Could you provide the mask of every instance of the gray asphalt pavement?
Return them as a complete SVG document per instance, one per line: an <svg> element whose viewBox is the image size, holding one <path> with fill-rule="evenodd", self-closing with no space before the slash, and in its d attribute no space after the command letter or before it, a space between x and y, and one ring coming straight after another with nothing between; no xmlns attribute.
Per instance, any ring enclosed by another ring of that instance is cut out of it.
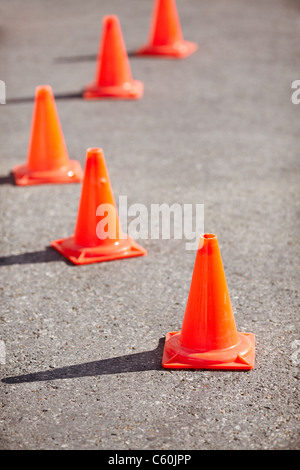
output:
<svg viewBox="0 0 300 470"><path fill-rule="evenodd" d="M153 1L139 0L81 1L2 0L0 7L0 79L6 83L6 105L0 105L1 281L0 348L1 392L0 428L1 450L221 450L299 450L299 373L300 351L299 324L299 207L300 105L293 104L291 82L300 79L299 59L300 3L295 0L187 0L176 0L185 39L198 43L198 51L184 60L175 60L129 57L133 77L145 83L144 97L138 101L86 101L77 96L86 84L93 80L103 15L117 14L129 53L146 43ZM72 265L50 246L51 241L72 235L76 220L81 184L17 187L9 174L14 166L26 162L35 87L46 84L52 87L70 158L78 160L84 166L87 147L103 148L115 198L127 196L129 204L204 204L205 231L217 234L238 331L255 333L256 341L255 367L251 371L164 370L161 363L165 333L181 329L196 253L186 249L186 240L136 240L148 251L147 256L118 261L80 266Z"/></svg>

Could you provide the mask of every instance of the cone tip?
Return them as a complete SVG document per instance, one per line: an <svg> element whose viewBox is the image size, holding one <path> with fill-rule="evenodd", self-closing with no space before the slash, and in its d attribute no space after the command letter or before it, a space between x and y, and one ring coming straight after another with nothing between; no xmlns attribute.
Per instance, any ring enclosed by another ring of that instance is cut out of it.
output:
<svg viewBox="0 0 300 470"><path fill-rule="evenodd" d="M94 147L96 148L88 148L86 152L87 159L103 157L104 156L103 151L101 148Z"/></svg>
<svg viewBox="0 0 300 470"><path fill-rule="evenodd" d="M36 97L37 99L41 99L46 98L50 96L52 97L53 96L53 92L51 86L47 85L36 86Z"/></svg>
<svg viewBox="0 0 300 470"><path fill-rule="evenodd" d="M218 244L218 239L216 235L212 233L204 233L200 235L199 246L199 248L202 248L204 246L213 246Z"/></svg>
<svg viewBox="0 0 300 470"><path fill-rule="evenodd" d="M112 15L105 15L103 18L103 24L107 25L106 26L106 27L110 27L116 24L119 24L119 19L117 15L110 14Z"/></svg>

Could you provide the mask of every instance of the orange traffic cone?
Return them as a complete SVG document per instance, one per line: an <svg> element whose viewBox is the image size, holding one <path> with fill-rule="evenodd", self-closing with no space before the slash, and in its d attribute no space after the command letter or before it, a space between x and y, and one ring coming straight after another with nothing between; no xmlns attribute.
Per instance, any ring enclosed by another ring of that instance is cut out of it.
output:
<svg viewBox="0 0 300 470"><path fill-rule="evenodd" d="M166 335L162 364L166 368L215 369L252 369L254 365L255 347L255 334L237 332L217 238L214 234L204 234L200 238L187 304L182 326L181 332L171 332Z"/></svg>
<svg viewBox="0 0 300 470"><path fill-rule="evenodd" d="M54 183L65 183L80 182L84 176L79 162L75 160L70 160L68 154L57 111L51 86L40 86L36 88L35 99L27 161L27 163L22 165L17 165L12 171L16 184L21 186Z"/></svg>
<svg viewBox="0 0 300 470"><path fill-rule="evenodd" d="M87 149L86 165L75 231L73 236L63 239L51 242L51 246L75 264L79 265L145 255L147 252L126 234L122 233L111 186L102 149L97 148ZM99 216L103 217L99 221Z"/></svg>
<svg viewBox="0 0 300 470"><path fill-rule="evenodd" d="M194 42L185 41L183 38L181 27L175 0L154 0L153 12L148 43L136 52L136 55L146 55L163 56L175 58L183 58L188 56L197 50L198 46Z"/></svg>
<svg viewBox="0 0 300 470"><path fill-rule="evenodd" d="M83 94L83 98L88 99L110 98L133 99L138 99L142 97L144 89L143 83L139 81L133 80L128 57L119 21L117 16L112 15L103 17L103 30L99 48L96 71L96 75L94 83L86 87Z"/></svg>

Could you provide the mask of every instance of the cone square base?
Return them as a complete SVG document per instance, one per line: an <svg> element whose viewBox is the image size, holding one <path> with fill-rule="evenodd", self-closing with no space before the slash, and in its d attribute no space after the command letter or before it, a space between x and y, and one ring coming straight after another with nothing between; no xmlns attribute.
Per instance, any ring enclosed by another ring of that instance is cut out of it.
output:
<svg viewBox="0 0 300 470"><path fill-rule="evenodd" d="M255 335L251 333L242 333L238 332L239 339L239 343L233 347L222 350L218 350L201 352L196 352L183 348L180 344L180 332L169 332L166 337L162 361L162 367L170 369L196 369L237 370L249 370L254 367L255 353Z"/></svg>
<svg viewBox="0 0 300 470"><path fill-rule="evenodd" d="M68 167L64 167L59 169L52 170L38 171L34 171L30 170L26 164L20 165L15 166L12 171L16 185L23 186L35 185L44 184L57 184L81 182L83 178L83 172L81 166L79 162L75 160L70 160Z"/></svg>
<svg viewBox="0 0 300 470"><path fill-rule="evenodd" d="M120 86L99 86L95 84L88 85L84 90L83 94L83 98L87 100L93 100L110 98L111 99L139 99L143 96L144 90L144 85L141 81L135 80L131 80L133 81L127 82Z"/></svg>
<svg viewBox="0 0 300 470"><path fill-rule="evenodd" d="M124 241L122 238L118 244L105 245L101 245L94 247L83 247L76 244L73 236L66 238L50 242L52 247L74 264L80 265L103 262L146 255L147 251L136 243L136 242L128 236Z"/></svg>
<svg viewBox="0 0 300 470"><path fill-rule="evenodd" d="M143 47L134 53L137 56L157 56L173 58L184 58L189 56L195 52L198 48L198 45L195 43L187 41L184 41L176 43L170 45L166 45L156 46L150 44Z"/></svg>

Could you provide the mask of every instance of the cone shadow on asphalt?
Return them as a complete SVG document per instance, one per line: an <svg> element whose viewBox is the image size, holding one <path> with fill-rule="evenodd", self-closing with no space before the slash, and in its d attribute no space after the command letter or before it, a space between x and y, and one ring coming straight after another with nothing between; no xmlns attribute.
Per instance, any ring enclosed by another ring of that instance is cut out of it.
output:
<svg viewBox="0 0 300 470"><path fill-rule="evenodd" d="M15 186L15 182L14 179L12 172L6 175L0 175L0 185L11 185Z"/></svg>
<svg viewBox="0 0 300 470"><path fill-rule="evenodd" d="M93 62L97 60L97 54L83 54L81 55L68 56L62 57L58 57L53 60L55 61L53 62L62 64L67 63L90 62L91 60ZM128 57L133 58L137 58L136 54L134 50L130 51L127 51L127 53Z"/></svg>
<svg viewBox="0 0 300 470"><path fill-rule="evenodd" d="M39 251L23 253L1 257L0 258L0 267L2 266L30 264L49 262L62 261L71 266L75 265L61 255L55 250L50 246L43 250L39 250Z"/></svg>
<svg viewBox="0 0 300 470"><path fill-rule="evenodd" d="M85 363L68 366L39 372L4 378L1 382L8 384L12 384L36 382L87 377L118 374L132 372L140 372L152 370L162 370L161 360L165 338L160 338L157 347L153 350L127 355L121 356Z"/></svg>
<svg viewBox="0 0 300 470"><path fill-rule="evenodd" d="M78 99L82 99L83 97L83 89L82 91L74 92L68 92L59 94L55 94L54 97L55 100L61 100ZM35 97L33 96L28 96L26 97L19 97L11 98L6 100L6 105L15 104L19 104L30 103L34 102Z"/></svg>

